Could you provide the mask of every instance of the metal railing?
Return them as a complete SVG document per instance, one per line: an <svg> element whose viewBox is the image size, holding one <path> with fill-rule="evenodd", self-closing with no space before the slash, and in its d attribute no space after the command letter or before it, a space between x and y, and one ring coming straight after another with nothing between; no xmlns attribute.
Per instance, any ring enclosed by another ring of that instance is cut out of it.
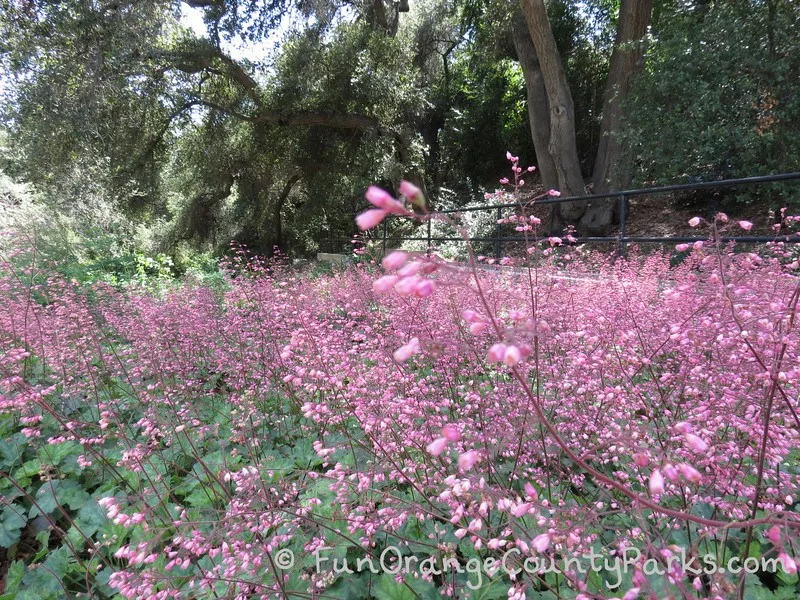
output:
<svg viewBox="0 0 800 600"><path fill-rule="evenodd" d="M523 236L502 236L500 221L503 217L503 210L571 202L590 202L614 199L618 200L619 232L616 236L591 236L577 237L572 244L600 243L617 243L617 254L624 254L627 244L634 243L650 244L683 243L690 243L707 240L707 237L686 236L629 236L626 231L627 209L628 199L636 196L660 194L679 191L693 191L766 184L783 181L800 180L800 172L773 175L749 177L690 184L683 184L626 190L593 195L569 197L549 197L533 202L509 202L433 211L432 214L452 214L481 211L495 211L497 219L493 236L470 238L474 242L484 242L493 243L495 258L499 259L502 253L502 245L506 242L525 242L531 239ZM431 229L431 220L427 220L425 236L388 236L387 221L383 222L380 238L372 238L372 241L380 241L385 254L389 242L418 241L426 241L428 250L435 242L464 242L463 238L455 236L433 236ZM789 243L800 243L800 234L772 236L728 236L720 239L724 242L735 242L741 244L755 244L778 241ZM342 239L330 238L328 241L343 241Z"/></svg>

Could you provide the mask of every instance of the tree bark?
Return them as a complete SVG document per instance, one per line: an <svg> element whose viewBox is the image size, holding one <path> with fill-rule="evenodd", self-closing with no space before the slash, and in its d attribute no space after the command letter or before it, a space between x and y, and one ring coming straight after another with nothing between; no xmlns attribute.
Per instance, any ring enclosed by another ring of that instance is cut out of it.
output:
<svg viewBox="0 0 800 600"><path fill-rule="evenodd" d="M532 138L536 155L537 167L545 189L557 189L559 185L558 176L553 159L549 152L550 126L549 104L539 61L522 11L518 10L512 19L511 29L515 50L525 78L527 93L527 107Z"/></svg>
<svg viewBox="0 0 800 600"><path fill-rule="evenodd" d="M548 98L550 117L550 133L549 150L554 162L559 182L559 190L563 196L583 196L585 192L576 145L573 102L560 57L547 15L544 0L522 0L522 6L532 41L537 54ZM553 212L569 223L575 223L585 211L585 202L566 202L558 205L559 210Z"/></svg>
<svg viewBox="0 0 800 600"><path fill-rule="evenodd" d="M632 79L642 68L645 48L643 39L651 20L654 0L621 0L617 32L605 91L600 140L593 173L593 192L599 194L618 189L624 184L624 176L620 168L620 158L622 149L618 135L620 126L623 120L622 104L630 90ZM611 224L616 203L612 199L593 202L581 220L581 228L593 234L605 233Z"/></svg>
<svg viewBox="0 0 800 600"><path fill-rule="evenodd" d="M273 215L275 223L275 244L284 254L287 250L284 246L282 220L281 212L290 193L295 185L301 178L300 174L295 174L287 180L277 200L274 210Z"/></svg>

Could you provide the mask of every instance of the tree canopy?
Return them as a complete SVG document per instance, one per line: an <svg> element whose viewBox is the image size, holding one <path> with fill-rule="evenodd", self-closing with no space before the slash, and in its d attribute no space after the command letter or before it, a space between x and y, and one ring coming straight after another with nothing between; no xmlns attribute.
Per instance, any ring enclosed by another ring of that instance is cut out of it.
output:
<svg viewBox="0 0 800 600"><path fill-rule="evenodd" d="M318 250L323 238L348 239L367 184L378 182L391 189L403 176L425 187L433 203L466 203L495 187L509 149L541 169L542 185L574 194L618 188L631 181L666 181L780 171L797 158L797 11L789 1L683 2L638 2L554 0L507 3L494 0L335 1L277 0L2 0L0 20L4 125L14 152L6 153L3 169L10 176L33 184L44 202L67 208L85 186L96 190L94 197L129 218L158 229L157 244L166 249L183 244L221 249L234 239L268 253L275 245L300 255ZM565 211L556 224L575 223L588 230L607 228L613 216ZM186 14L202 14L203 28L188 28ZM554 116L568 97L567 122Z"/></svg>

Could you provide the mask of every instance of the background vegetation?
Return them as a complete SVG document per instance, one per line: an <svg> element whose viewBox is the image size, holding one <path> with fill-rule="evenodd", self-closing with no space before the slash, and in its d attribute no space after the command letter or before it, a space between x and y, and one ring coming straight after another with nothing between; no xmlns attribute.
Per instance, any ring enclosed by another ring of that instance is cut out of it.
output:
<svg viewBox="0 0 800 600"><path fill-rule="evenodd" d="M178 271L195 251L221 253L234 239L266 254L276 248L296 256L343 247L354 232L352 216L363 207L363 190L373 181L392 189L403 175L424 187L434 205L458 206L479 200L503 172L507 149L541 168L525 184L576 193L630 185L702 180L792 170L800 156L798 129L800 62L797 6L785 0L719 2L666 0L638 3L609 0L506 3L489 0L417 0L410 2L231 0L58 1L4 0L0 4L0 55L2 62L4 208L24 202L9 186L26 184L26 198L75 240L109 241L105 256L135 251L168 255ZM541 59L562 69L574 112L574 135L556 146L534 142L551 123L535 111L537 99L553 110L552 86L542 78ZM614 215L581 215L579 207L552 224L575 223L582 231L608 229ZM757 197L739 197L775 207L791 200L779 187ZM552 158L578 164L578 190L572 164L563 177L553 175ZM550 31L557 53L544 54L540 36ZM610 154L600 140L614 142Z"/></svg>

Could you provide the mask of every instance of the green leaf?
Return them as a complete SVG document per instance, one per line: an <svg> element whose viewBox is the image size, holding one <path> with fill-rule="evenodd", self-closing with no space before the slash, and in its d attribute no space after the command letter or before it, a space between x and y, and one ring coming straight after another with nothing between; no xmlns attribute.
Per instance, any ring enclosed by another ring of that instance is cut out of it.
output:
<svg viewBox="0 0 800 600"><path fill-rule="evenodd" d="M373 594L376 600L416 600L416 596L412 590L407 586L396 581L393 575L384 572L377 587L373 589Z"/></svg>
<svg viewBox="0 0 800 600"><path fill-rule="evenodd" d="M38 457L41 464L57 466L66 458L72 454L79 454L81 446L76 442L72 441L67 441L62 443L53 445L49 445L42 447L39 451Z"/></svg>
<svg viewBox="0 0 800 600"><path fill-rule="evenodd" d="M20 532L25 526L27 522L23 515L25 510L21 507L16 505L11 505L4 508L0 520L0 547L9 548L20 540Z"/></svg>
<svg viewBox="0 0 800 600"><path fill-rule="evenodd" d="M84 506L89 501L90 496L77 482L69 480L51 480L43 484L36 493L36 501L38 505L32 506L29 513L30 517L34 517L38 515L43 511L48 514L56 511L59 505L77 510Z"/></svg>
<svg viewBox="0 0 800 600"><path fill-rule="evenodd" d="M23 561L17 560L12 562L7 571L5 581L5 593L8 594L15 592L17 592L25 574L25 567Z"/></svg>

